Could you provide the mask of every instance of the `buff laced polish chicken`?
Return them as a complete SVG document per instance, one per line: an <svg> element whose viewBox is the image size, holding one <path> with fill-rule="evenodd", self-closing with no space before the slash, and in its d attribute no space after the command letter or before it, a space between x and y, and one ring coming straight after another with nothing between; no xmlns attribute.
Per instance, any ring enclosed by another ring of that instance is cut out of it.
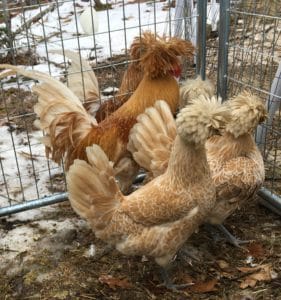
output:
<svg viewBox="0 0 281 300"><path fill-rule="evenodd" d="M264 180L264 164L261 154L256 145L252 135L258 124L264 121L267 115L265 107L263 103L260 99L248 92L244 91L236 97L226 102L224 105L231 113L231 120L227 125L222 136L216 135L207 140L206 145L207 158L211 170L213 181L216 187L217 198L215 207L210 214L206 222L217 226L226 236L231 244L238 247L246 241L242 241L233 236L222 224L227 217L244 204L254 198L255 194L261 186ZM128 147L137 163L148 171L150 178L156 177L162 174L166 170L171 150L175 136L176 125L172 114L168 106L162 107L155 105L155 107L148 108L145 113L138 117L138 123L132 128L129 139ZM183 100L187 103L190 103L190 98Z"/></svg>
<svg viewBox="0 0 281 300"><path fill-rule="evenodd" d="M214 98L199 97L189 106L180 111L176 120L177 133L166 171L128 196L122 194L115 180L113 167L113 163L109 161L102 149L96 144L86 148L87 161L75 159L67 174L67 182L70 202L73 208L79 215L87 220L95 233L96 237L101 239L114 246L122 253L126 255L143 255L154 258L156 262L161 268L165 286L171 290L180 287L171 283L167 272L167 268L182 245L206 218L215 203L215 187L212 181L205 151L205 141L218 130L224 127L229 117L228 111ZM167 102L159 100L160 107Z"/></svg>
<svg viewBox="0 0 281 300"><path fill-rule="evenodd" d="M144 76L132 96L118 109L107 118L98 124L86 111L81 104L77 103L77 97L65 86L52 77L37 71L27 71L16 66L8 65L0 65L0 68L10 69L9 73L14 72L43 82L32 89L39 97L34 109L39 119L40 128L45 131L46 135L44 141L47 148L46 152L52 156L52 160L58 163L64 158L66 171L76 158L87 160L86 147L98 143L112 162L113 161L119 183L124 191L130 186L134 176L138 172L138 167L127 150L127 146L129 131L136 122L136 117L148 107L152 106L157 100L162 99L168 103L173 113L177 110L179 99L179 86L172 74L174 69L179 67L180 62L179 57L184 56L189 58L193 57L194 48L190 42L182 39L156 36L149 32L144 32L141 39L143 51L140 60L144 72Z"/></svg>

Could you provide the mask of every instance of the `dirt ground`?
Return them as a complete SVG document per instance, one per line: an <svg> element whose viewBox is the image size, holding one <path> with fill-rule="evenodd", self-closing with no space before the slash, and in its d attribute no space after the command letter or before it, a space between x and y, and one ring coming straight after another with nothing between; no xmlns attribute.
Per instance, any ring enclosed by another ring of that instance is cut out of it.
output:
<svg viewBox="0 0 281 300"><path fill-rule="evenodd" d="M1 219L0 228L8 234L12 230L18 229L22 226L31 227L34 231L34 245L33 250L16 253L12 261L1 263L0 284L0 299L178 299L250 299L281 299L281 235L280 231L281 221L280 217L260 206L256 200L227 220L225 225L235 234L242 239L253 240L250 244L240 249L228 244L225 240L214 241L206 230L202 229L191 237L184 247L196 257L192 259L181 252L176 258L170 271L175 283L194 283L194 285L176 293L159 286L161 280L158 267L152 260L139 257L126 257L115 250L101 257L98 255L103 251L105 244L95 238L93 233L85 223L80 224L69 229L57 230L55 225L52 230L41 229L39 218L30 222L10 221L8 217ZM79 220L67 202L55 206L55 211L45 216L44 220L59 222L69 220L74 223ZM0 249L2 255L8 251L15 251L12 249Z"/></svg>

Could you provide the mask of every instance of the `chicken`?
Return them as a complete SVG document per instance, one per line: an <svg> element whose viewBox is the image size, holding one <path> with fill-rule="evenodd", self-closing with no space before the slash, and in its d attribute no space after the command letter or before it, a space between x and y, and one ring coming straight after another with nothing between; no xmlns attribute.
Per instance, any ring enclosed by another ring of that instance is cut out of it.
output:
<svg viewBox="0 0 281 300"><path fill-rule="evenodd" d="M127 150L127 145L129 132L136 121L136 117L148 107L152 106L157 99L164 99L169 105L172 111L175 112L178 106L179 98L179 90L178 83L170 73L172 69L178 67L180 54L192 58L194 49L190 42L176 38L165 38L156 37L152 34L147 32L143 34L145 42L144 48L148 48L143 53L141 57L141 65L144 71L144 76L137 89L128 101L106 119L97 125L93 123L93 120L81 106L77 107L77 102L72 95L67 98L66 94L70 95L70 91L65 85L59 87L65 90L58 91L53 87L57 84L56 80L45 74L32 71L25 71L19 67L8 65L1 65L0 68L7 68L25 76L43 81L43 84L37 86L32 89L38 94L38 103L35 107L35 111L40 119L40 126L47 134L45 140L47 148L47 154L51 153L53 160L58 163L64 158L66 171L76 158L87 160L85 148L93 144L99 144L109 158L117 167L119 161L124 158L130 161L135 174L139 167L134 163ZM128 177L122 185L124 190L126 190L134 178ZM125 174L119 177L126 178Z"/></svg>
<svg viewBox="0 0 281 300"><path fill-rule="evenodd" d="M260 122L263 122L266 116L266 110L264 105L260 99L246 91L245 91L227 102L223 105L231 111L231 120L227 125L225 131L222 136L213 136L206 143L207 158L212 174L213 181L216 187L217 198L215 207L210 214L206 223L215 224L227 235L230 242L238 247L243 241L238 240L227 231L222 225L225 219L246 202L250 201L261 186L264 180L264 165L262 157L253 139L252 134ZM161 175L166 170L170 153L175 136L175 131L176 125L168 106L164 109L157 106L147 109L145 114L138 116L138 123L132 128L129 139L128 147L137 163L149 171L152 178Z"/></svg>
<svg viewBox="0 0 281 300"><path fill-rule="evenodd" d="M92 35L98 32L99 24L98 14L97 13L95 9L90 4L83 12L79 17L79 22L85 34L90 35Z"/></svg>
<svg viewBox="0 0 281 300"><path fill-rule="evenodd" d="M193 99L199 96L199 95L203 95L207 97L212 97L215 93L215 87L212 82L208 79L207 78L203 81L200 75L195 79L187 79L183 84L180 89L180 105L179 103L180 108L184 107Z"/></svg>
<svg viewBox="0 0 281 300"><path fill-rule="evenodd" d="M143 70L141 67L140 58L143 54L145 50L144 48L149 49L143 46L146 41L146 36L150 39L150 35L145 34L142 38L138 37L135 38L129 50L131 63L130 63L122 78L121 84L118 92L113 98L102 103L97 112L95 116L97 121L100 122L106 118L121 106L129 99L132 94L136 89L141 81L144 75Z"/></svg>
<svg viewBox="0 0 281 300"><path fill-rule="evenodd" d="M223 136L215 136L209 139L206 144L209 165L212 171L212 176L217 189L217 204L207 220L211 224L218 224L220 229L228 235L229 240L233 245L238 246L244 242L229 234L224 227L220 226L228 216L252 199L256 193L261 187L265 178L264 162L261 154L252 136L259 123L263 122L266 118L267 114L265 105L259 98L248 92L244 91L226 104L232 112L232 120L226 127L225 132Z"/></svg>
<svg viewBox="0 0 281 300"><path fill-rule="evenodd" d="M113 163L109 161L106 155L98 145L93 145L86 148L87 158L88 163L82 160L75 160L67 174L67 182L70 203L75 211L89 222L97 237L115 246L117 250L126 255L144 255L155 258L156 263L165 270L183 244L205 219L215 203L215 189L207 162L204 144L207 138L225 125L229 117L227 110L218 103L215 98L210 98L199 97L189 106L185 108L178 114L176 122L177 134L171 153L167 169L164 173L129 195L125 196L121 193L114 177ZM169 288L174 288L173 284L168 280L167 273L163 271L165 285ZM156 104L161 107L167 105L165 101L160 101Z"/></svg>

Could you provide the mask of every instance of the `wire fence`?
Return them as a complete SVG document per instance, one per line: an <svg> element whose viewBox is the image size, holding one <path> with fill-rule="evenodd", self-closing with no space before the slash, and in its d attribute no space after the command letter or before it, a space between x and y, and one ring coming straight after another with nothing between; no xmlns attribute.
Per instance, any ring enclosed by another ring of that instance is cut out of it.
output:
<svg viewBox="0 0 281 300"><path fill-rule="evenodd" d="M266 168L266 178L265 187L280 196L281 192L280 103L280 87L279 82L281 67L278 74L278 68L281 57L280 16L280 7L276 1L198 1L198 7L196 1L178 0L176 6L173 1L162 2L156 1L108 2L104 5L98 1L63 0L59 1L28 0L24 1L2 1L0 15L0 62L21 65L48 73L68 83L66 74L69 66L69 60L65 54L66 50L72 50L80 54L81 59L87 59L96 74L100 88L100 100L108 98L106 88L119 87L122 75L129 62L129 48L133 38L145 30L150 30L156 33L181 36L192 40L197 46L196 67L185 67L183 79L199 73L204 77L206 72L208 77L218 84L218 91L222 96L227 97L237 94L241 89L249 88L266 100L271 114L266 125L260 128L257 134L258 143L264 156ZM44 134L32 125L36 117L32 109L37 99L30 90L34 82L24 78L14 77L1 81L0 92L0 216L40 206L67 200L63 163L59 166L46 158L44 148L40 140ZM91 7L97 7L98 12L89 11L92 22L90 32L86 33L81 24L81 14ZM89 71L81 66L82 82L84 72Z"/></svg>
<svg viewBox="0 0 281 300"><path fill-rule="evenodd" d="M280 113L281 87L281 15L280 2L276 1L258 1L242 1L230 10L230 31L228 47L229 52L228 57L228 74L227 79L228 83L227 87L229 96L235 95L242 89L248 88L266 101L267 107L269 112L269 116L266 124L258 128L256 139L265 160L266 176L265 187L271 191L279 195L281 194L281 148Z"/></svg>

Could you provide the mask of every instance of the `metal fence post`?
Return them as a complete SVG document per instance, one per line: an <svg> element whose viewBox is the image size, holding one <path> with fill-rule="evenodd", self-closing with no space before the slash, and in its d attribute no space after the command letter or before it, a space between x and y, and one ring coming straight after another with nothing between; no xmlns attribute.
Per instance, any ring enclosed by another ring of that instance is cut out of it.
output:
<svg viewBox="0 0 281 300"><path fill-rule="evenodd" d="M53 195L43 198L40 199L27 201L22 203L10 206L0 208L0 217L2 217L21 212L50 205L59 203L68 200L68 193L64 192L64 193Z"/></svg>
<svg viewBox="0 0 281 300"><path fill-rule="evenodd" d="M269 127L272 127L274 116L276 112L280 109L281 95L281 62L280 62L273 81L271 86L270 95L267 100L267 105L269 116L267 121L266 126L262 125L259 125L257 130L256 137L256 142L260 149L261 150L263 150L265 146L267 133ZM265 153L266 157L268 153Z"/></svg>
<svg viewBox="0 0 281 300"><path fill-rule="evenodd" d="M199 0L197 4L198 19L197 26L197 47L198 49L196 63L196 73L201 75L202 79L205 80L206 72L206 33L207 11L207 0Z"/></svg>
<svg viewBox="0 0 281 300"><path fill-rule="evenodd" d="M218 64L217 85L218 91L218 95L222 98L223 102L227 97L227 85L228 63L228 46L230 26L230 0L221 0L220 3L220 8L219 31L219 43Z"/></svg>

